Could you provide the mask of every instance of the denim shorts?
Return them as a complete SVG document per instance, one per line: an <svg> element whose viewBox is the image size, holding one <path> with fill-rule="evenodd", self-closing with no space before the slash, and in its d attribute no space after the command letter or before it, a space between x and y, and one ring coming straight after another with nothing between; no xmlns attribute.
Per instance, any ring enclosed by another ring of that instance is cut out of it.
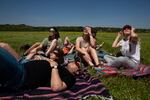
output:
<svg viewBox="0 0 150 100"><path fill-rule="evenodd" d="M23 84L24 78L24 68L23 64L21 64L8 52L4 49L0 47L0 89L3 88L1 89L8 90L6 89L10 90L13 89L11 90L16 90Z"/></svg>

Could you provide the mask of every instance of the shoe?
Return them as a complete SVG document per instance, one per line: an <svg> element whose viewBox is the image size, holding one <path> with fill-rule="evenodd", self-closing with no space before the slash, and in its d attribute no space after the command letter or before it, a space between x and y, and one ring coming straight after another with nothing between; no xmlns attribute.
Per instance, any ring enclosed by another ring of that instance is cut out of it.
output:
<svg viewBox="0 0 150 100"><path fill-rule="evenodd" d="M94 68L98 73L99 71L102 75L106 74L106 73L102 71L106 68L94 67Z"/></svg>

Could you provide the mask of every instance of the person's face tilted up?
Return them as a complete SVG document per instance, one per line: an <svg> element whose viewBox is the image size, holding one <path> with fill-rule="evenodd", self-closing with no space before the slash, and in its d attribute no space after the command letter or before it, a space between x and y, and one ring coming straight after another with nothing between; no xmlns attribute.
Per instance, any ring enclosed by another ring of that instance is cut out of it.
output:
<svg viewBox="0 0 150 100"><path fill-rule="evenodd" d="M74 75L75 75L79 74L80 68L80 62L76 62L75 61L68 63L67 66L68 71Z"/></svg>
<svg viewBox="0 0 150 100"><path fill-rule="evenodd" d="M126 36L130 36L131 34L132 27L129 25L125 25L122 29L123 35Z"/></svg>

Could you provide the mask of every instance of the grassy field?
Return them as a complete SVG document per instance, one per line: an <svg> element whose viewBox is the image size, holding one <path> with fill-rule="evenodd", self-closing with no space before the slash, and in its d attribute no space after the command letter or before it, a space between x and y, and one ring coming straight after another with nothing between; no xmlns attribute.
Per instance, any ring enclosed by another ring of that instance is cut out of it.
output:
<svg viewBox="0 0 150 100"><path fill-rule="evenodd" d="M100 79L106 86L109 90L112 95L114 96L115 100L150 100L150 76L148 77L141 78L137 79L130 78L130 77L117 76L115 77L111 77L103 78L99 77ZM16 49L17 52L21 53L19 49L20 46L24 44L32 44L36 42L42 41L44 38L48 36L48 32L0 32L0 41L6 42L12 45L12 47ZM150 33L139 33L139 35L141 39L141 53L142 63L147 64L145 65L150 65L150 56L149 58L150 52L149 53L150 47L150 45L149 47L150 41ZM103 49L111 53L113 53L115 54L118 50L111 48L111 45L116 35L115 33L97 33L97 42L100 44L103 40L105 43ZM83 33L75 32L60 32L60 33L62 40L63 40L65 36L67 36L72 40L70 41L75 42L76 37L82 34ZM89 70L92 75L95 75L95 73L93 70Z"/></svg>

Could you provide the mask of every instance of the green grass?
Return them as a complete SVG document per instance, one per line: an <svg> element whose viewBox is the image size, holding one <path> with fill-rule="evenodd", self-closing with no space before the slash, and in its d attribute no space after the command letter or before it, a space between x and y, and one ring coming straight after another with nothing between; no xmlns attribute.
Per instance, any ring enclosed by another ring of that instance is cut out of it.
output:
<svg viewBox="0 0 150 100"><path fill-rule="evenodd" d="M106 86L109 90L112 95L114 96L115 100L150 100L150 77L146 77L138 79L134 79L129 77L117 76L115 77L109 77L105 78L99 77L100 79ZM24 44L32 44L36 42L42 41L43 39L49 35L48 32L0 32L0 41L6 42L12 45L12 47L16 49L17 52L20 52L19 49L20 46ZM150 45L149 47L150 41L150 33L140 33L139 35L141 39L141 53L142 63L149 65L150 65L150 56L149 58L150 52L149 53L150 47ZM103 49L111 53L115 53L114 54L119 50L111 48L111 45L116 35L115 33L97 33L97 42L100 44L103 40L105 43ZM82 35L82 33L76 32L60 32L60 33L62 40L63 40L65 36L67 36L72 40L70 41L75 42L76 37L80 35ZM90 71L91 74L96 76L96 75L95 71L91 70ZM91 100L93 100L92 98Z"/></svg>

